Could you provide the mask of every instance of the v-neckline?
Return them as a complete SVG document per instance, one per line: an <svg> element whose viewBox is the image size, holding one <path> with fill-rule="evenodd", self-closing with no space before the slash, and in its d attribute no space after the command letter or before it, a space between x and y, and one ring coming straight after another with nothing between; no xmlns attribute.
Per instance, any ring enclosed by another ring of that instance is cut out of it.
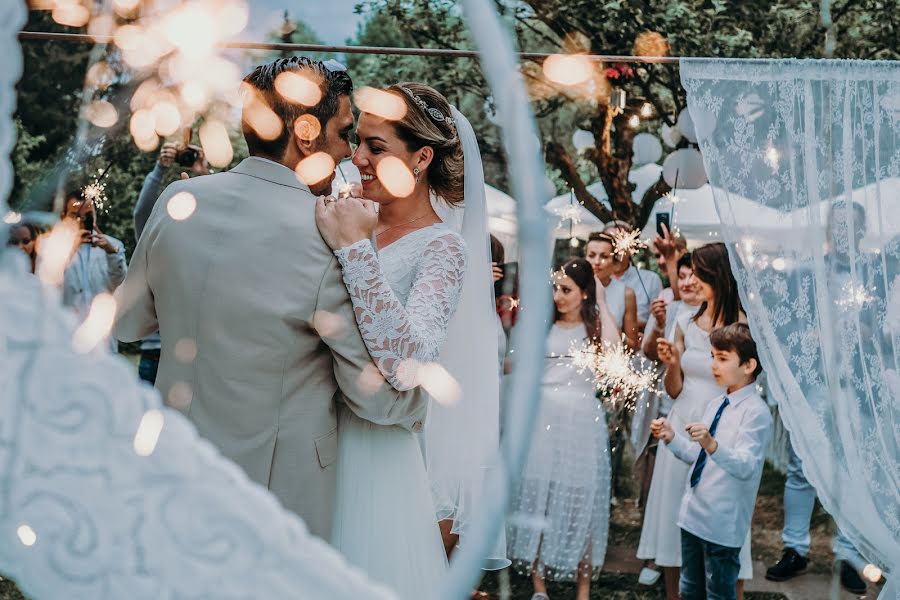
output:
<svg viewBox="0 0 900 600"><path fill-rule="evenodd" d="M415 235L420 232L443 225L445 224L441 221L421 228L420 228L409 233L403 236L384 246L378 246L376 238L376 251L380 253L402 241Z"/></svg>

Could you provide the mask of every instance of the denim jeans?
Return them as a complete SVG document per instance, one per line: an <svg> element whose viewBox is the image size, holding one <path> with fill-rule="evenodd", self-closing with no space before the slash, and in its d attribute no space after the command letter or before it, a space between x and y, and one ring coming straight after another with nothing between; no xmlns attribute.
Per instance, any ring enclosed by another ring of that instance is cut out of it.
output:
<svg viewBox="0 0 900 600"><path fill-rule="evenodd" d="M736 600L736 589L740 566L740 547L731 548L704 540L682 529L681 534L682 564L680 575L680 588L681 600Z"/></svg>
<svg viewBox="0 0 900 600"><path fill-rule="evenodd" d="M150 358L145 356L142 356L139 363L138 372L140 379L150 384L151 386L155 384L155 378L156 380L159 364L159 360Z"/></svg>
<svg viewBox="0 0 900 600"><path fill-rule="evenodd" d="M810 544L810 523L816 496L816 491L806 478L802 469L802 461L788 442L789 460L784 495L784 525L782 537L785 548L791 548L804 557L808 556ZM835 559L847 562L860 572L867 563L838 528L832 544Z"/></svg>

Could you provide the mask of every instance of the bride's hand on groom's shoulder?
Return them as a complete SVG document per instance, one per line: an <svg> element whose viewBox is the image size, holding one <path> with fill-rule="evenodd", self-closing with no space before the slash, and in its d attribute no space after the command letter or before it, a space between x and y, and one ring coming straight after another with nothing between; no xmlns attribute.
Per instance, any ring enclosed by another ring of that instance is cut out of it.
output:
<svg viewBox="0 0 900 600"><path fill-rule="evenodd" d="M326 243L334 250L346 247L365 239L371 239L378 217L374 202L365 199L348 197L337 200L332 196L321 196L317 199L316 208L316 220L319 231Z"/></svg>

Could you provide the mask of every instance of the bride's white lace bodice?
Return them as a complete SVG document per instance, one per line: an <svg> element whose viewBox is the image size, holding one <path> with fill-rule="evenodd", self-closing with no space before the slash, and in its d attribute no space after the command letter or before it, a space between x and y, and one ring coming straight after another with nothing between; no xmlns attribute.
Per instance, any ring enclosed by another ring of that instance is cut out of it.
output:
<svg viewBox="0 0 900 600"><path fill-rule="evenodd" d="M461 236L442 223L416 230L377 252L368 239L334 252L343 267L343 278L351 297L360 331L371 356L386 379L398 390L410 389L418 385L415 365L437 360L447 332L448 324L458 305L466 269L466 246Z"/></svg>

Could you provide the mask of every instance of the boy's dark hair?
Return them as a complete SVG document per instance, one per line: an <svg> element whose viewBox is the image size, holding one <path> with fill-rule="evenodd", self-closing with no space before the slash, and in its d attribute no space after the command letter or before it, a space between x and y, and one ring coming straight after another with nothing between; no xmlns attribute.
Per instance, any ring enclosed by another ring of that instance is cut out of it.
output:
<svg viewBox="0 0 900 600"><path fill-rule="evenodd" d="M689 251L687 251L678 259L677 264L677 268L680 272L681 267L686 267L693 270L692 259L692 253Z"/></svg>
<svg viewBox="0 0 900 600"><path fill-rule="evenodd" d="M712 331L710 335L710 342L714 350L735 352L738 356L742 365L752 359L756 360L757 366L753 373L754 380L762 373L763 369L759 358L756 344L751 335L750 329L747 324L738 322Z"/></svg>

